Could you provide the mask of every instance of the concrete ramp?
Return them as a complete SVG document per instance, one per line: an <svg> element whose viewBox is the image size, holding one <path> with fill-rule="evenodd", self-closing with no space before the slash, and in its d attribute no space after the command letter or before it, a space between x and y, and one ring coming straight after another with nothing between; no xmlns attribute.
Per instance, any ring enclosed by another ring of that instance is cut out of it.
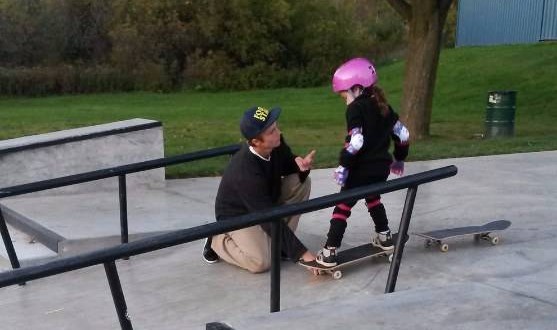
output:
<svg viewBox="0 0 557 330"><path fill-rule="evenodd" d="M540 288L535 282L523 281L512 283L508 280L492 280L485 283L469 282L446 286L402 291L385 295L355 294L301 308L295 308L259 317L232 320L222 323L233 329L242 330L286 329L349 329L353 330L384 329L498 329L502 330L517 329L554 329L557 322L557 299L554 295L550 301L539 297L544 294L534 294ZM533 296L519 291L534 292ZM519 287L517 292L509 286Z"/></svg>

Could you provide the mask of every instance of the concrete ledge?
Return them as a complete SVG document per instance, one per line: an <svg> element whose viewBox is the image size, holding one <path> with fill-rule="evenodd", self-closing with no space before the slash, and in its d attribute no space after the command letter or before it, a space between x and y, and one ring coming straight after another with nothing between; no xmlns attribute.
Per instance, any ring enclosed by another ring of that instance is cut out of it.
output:
<svg viewBox="0 0 557 330"><path fill-rule="evenodd" d="M136 118L129 120L18 138L4 141L0 141L0 187L6 187L50 179L149 160L164 158L164 149L162 124L157 121ZM45 194L49 195L96 191L117 188L118 178L109 178L102 180L60 188L34 194ZM164 187L165 168L159 168L126 176L128 187L143 185L159 187Z"/></svg>
<svg viewBox="0 0 557 330"><path fill-rule="evenodd" d="M123 121L86 127L53 132L23 137L0 141L0 155L26 150L40 148L95 138L111 135L126 133L162 126L162 122L142 119L133 119Z"/></svg>
<svg viewBox="0 0 557 330"><path fill-rule="evenodd" d="M68 239L60 241L58 247L58 256L62 257L81 254L104 248L112 247L121 244L121 236L117 235L108 236L97 238L72 239ZM171 231L157 231L155 232L132 234L128 235L129 242L147 237L170 232Z"/></svg>
<svg viewBox="0 0 557 330"><path fill-rule="evenodd" d="M4 205L0 204L0 207L3 213L5 219L8 224L32 237L34 240L39 242L55 252L59 251L58 247L60 242L62 242L65 238L35 221L19 213Z"/></svg>
<svg viewBox="0 0 557 330"><path fill-rule="evenodd" d="M57 258L58 254L39 242L33 237L23 232L8 224L8 230L10 234L11 240L18 256L19 262L21 267L31 266L41 264ZM13 269L6 250L4 244L0 243L0 272Z"/></svg>

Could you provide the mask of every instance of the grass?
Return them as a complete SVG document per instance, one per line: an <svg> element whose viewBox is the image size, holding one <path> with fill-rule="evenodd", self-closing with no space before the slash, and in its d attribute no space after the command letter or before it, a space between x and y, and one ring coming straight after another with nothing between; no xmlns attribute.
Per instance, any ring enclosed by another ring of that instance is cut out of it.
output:
<svg viewBox="0 0 557 330"><path fill-rule="evenodd" d="M344 131L344 104L327 86L315 88L263 90L240 92L221 92L217 93L189 91L166 94L137 92L131 93L59 96L40 98L13 98L5 97L0 99L0 140L139 117L160 120L164 127L166 156L241 142L238 124L242 111L253 105L280 106L284 109L280 119L280 126L294 151L301 154L315 148L318 152L316 162L317 167L336 167L338 152L342 144ZM444 50L440 58L429 138L412 144L410 160L421 160L557 149L557 43L488 47L473 47ZM517 90L517 105L515 137L502 139L480 139L476 136L483 132L488 90ZM225 167L226 157L168 167L167 177L183 177L217 175ZM403 63L399 61L379 68L380 83L394 107L398 108L402 91Z"/></svg>

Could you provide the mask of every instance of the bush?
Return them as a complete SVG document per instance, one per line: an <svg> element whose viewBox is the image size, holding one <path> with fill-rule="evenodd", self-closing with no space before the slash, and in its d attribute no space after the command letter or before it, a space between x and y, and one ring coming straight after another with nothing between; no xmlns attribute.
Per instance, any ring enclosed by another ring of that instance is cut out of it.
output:
<svg viewBox="0 0 557 330"><path fill-rule="evenodd" d="M153 1L101 0L92 2L83 0L41 1L0 0L0 9L5 15L0 15L0 69L0 94L37 96L52 94L106 92L138 90L169 91L184 87L213 90L242 90L260 88L295 87L309 87L328 83L334 69L346 59L357 56L369 57L377 63L387 60L403 48L404 23L384 0L281 0L271 1L253 0Z"/></svg>
<svg viewBox="0 0 557 330"><path fill-rule="evenodd" d="M87 93L110 92L140 90L160 90L163 84L160 79L161 71L158 66L146 66L135 72L126 73L107 66L91 66L87 67L81 66L61 65L53 67L13 68L0 68L0 95L33 96L40 96L54 94L64 94Z"/></svg>

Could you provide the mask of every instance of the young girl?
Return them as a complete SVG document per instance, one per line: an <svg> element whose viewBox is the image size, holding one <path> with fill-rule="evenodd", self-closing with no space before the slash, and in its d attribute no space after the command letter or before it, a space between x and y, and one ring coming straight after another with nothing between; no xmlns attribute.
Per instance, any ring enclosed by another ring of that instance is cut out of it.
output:
<svg viewBox="0 0 557 330"><path fill-rule="evenodd" d="M409 145L409 133L405 126L398 120L398 116L388 104L382 91L376 84L377 76L374 66L371 62L363 58L355 58L341 65L336 71L332 80L333 91L345 99L347 107L346 112L347 135L345 141L345 145L340 154L340 165L334 170L334 178L341 187L341 191L357 187L386 181L390 172L399 175L403 175L404 161L408 153ZM325 246L319 253L316 260L320 264L329 267L336 266L336 249L340 247L347 224L347 220L351 214L351 210L357 201L337 204L334 208ZM385 209L378 195L365 197L367 209L375 225L375 232L372 236L372 244L386 250L390 250L394 248ZM389 151L391 138L395 143L393 154L394 160Z"/></svg>

